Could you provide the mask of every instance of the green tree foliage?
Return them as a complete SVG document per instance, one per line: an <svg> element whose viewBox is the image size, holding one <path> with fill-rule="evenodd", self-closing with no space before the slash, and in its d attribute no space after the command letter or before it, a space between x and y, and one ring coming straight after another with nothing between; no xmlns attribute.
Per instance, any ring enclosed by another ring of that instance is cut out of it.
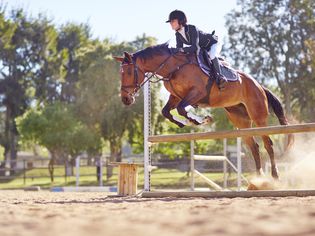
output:
<svg viewBox="0 0 315 236"><path fill-rule="evenodd" d="M70 103L74 103L76 99L75 88L76 84L79 80L80 66L79 51L90 43L91 39L90 30L89 26L86 24L80 24L80 25L69 23L62 26L59 32L58 39L58 43L57 47L58 51L65 52L67 55L67 61L64 66L66 70L64 79L59 85L58 91L60 91L59 97L62 102Z"/></svg>
<svg viewBox="0 0 315 236"><path fill-rule="evenodd" d="M17 152L18 136L15 119L26 111L32 101L36 84L38 71L41 66L42 48L49 48L50 40L46 40L49 35L49 23L45 18L33 19L27 16L25 12L21 9L12 10L7 17L4 6L0 6L0 58L0 104L5 112L5 126L3 142L5 150L5 155L6 159L10 158L12 162L10 166L14 167ZM45 49L45 52L50 51Z"/></svg>
<svg viewBox="0 0 315 236"><path fill-rule="evenodd" d="M135 146L137 151L143 151L143 96L141 91L134 105L127 107L121 102L120 93L120 86L119 63L113 60L113 55L122 55L124 51L134 52L142 48L139 47L146 46L150 43L155 42L154 38L142 36L144 37L138 37L135 41L128 43L122 43L116 44L106 40L102 42L95 41L86 47L81 48L79 55L81 62L80 80L77 86L77 101L76 108L79 115L89 126L93 128L102 135L103 139L109 142L110 150L110 161L120 161L121 157L122 140L128 138L129 142ZM156 103L154 95L158 89L156 86L152 93L153 101L152 107L156 110ZM111 167L108 167L107 173L109 178L111 175Z"/></svg>
<svg viewBox="0 0 315 236"><path fill-rule="evenodd" d="M237 65L242 68L248 68L250 73L261 82L265 84L277 84L283 96L286 110L289 115L296 110L295 116L308 120L312 117L305 108L309 108L310 105L302 106L300 105L307 103L311 104L315 102L308 94L310 85L313 84L313 78L314 71L310 67L310 50L307 45L309 39L313 39L315 32L315 2L312 0L291 0L277 1L269 0L265 1L259 0L239 0L237 9L228 14L226 24L228 28L230 46L228 50L230 57L234 59Z"/></svg>
<svg viewBox="0 0 315 236"><path fill-rule="evenodd" d="M81 153L90 150L99 150L101 146L100 136L99 136L91 130L75 116L69 105L67 105L60 103L55 103L52 105L47 105L40 111L29 110L19 121L19 131L23 140L30 142L34 142L47 148L52 155L50 163L51 177L53 182L53 166L55 162L63 163L66 165L73 164L74 159Z"/></svg>
<svg viewBox="0 0 315 236"><path fill-rule="evenodd" d="M119 63L113 61L112 55L122 55L124 51L134 52L156 43L156 39L143 35L130 42L115 43L108 40L100 41L91 39L89 24L82 24L66 23L57 29L43 14L35 18L28 17L24 9L14 9L8 15L5 8L0 6L0 73L0 86L1 124L1 133L0 140L5 149L5 155L13 160L16 158L18 138L19 133L16 126L16 118L23 115L25 111L30 110L22 120L20 130L23 135L23 140L33 140L48 148L51 152L55 159L67 160L69 156L75 156L80 150L76 147L85 148L91 144L85 139L90 140L90 135L109 141L114 159L120 160L122 138L129 138L131 143L143 143L142 138L143 108L142 97L138 98L138 102L133 107L127 108L121 104L119 95L120 89ZM97 151L101 140L97 139L95 148L90 147L84 151ZM42 131L46 127L55 127L51 133ZM73 117L74 127L68 123ZM75 142L78 146L71 147L71 142ZM77 130L81 135L75 135L73 130ZM77 124L83 125L84 129L78 128ZM41 112L31 112L36 108ZM64 115L63 119L58 119L59 115ZM52 121L47 124L49 115ZM66 139L59 139L62 135ZM69 137L69 133L74 135Z"/></svg>

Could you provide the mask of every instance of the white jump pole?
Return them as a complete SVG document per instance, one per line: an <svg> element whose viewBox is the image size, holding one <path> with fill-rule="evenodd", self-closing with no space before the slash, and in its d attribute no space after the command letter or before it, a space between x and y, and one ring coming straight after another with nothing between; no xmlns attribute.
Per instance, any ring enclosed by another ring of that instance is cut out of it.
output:
<svg viewBox="0 0 315 236"><path fill-rule="evenodd" d="M241 189L241 184L242 168L241 151L241 137L237 137L237 181L238 191L242 190Z"/></svg>
<svg viewBox="0 0 315 236"><path fill-rule="evenodd" d="M190 165L191 169L190 167L191 181L191 191L194 191L195 185L194 175L195 171L194 162L194 142L196 141L192 140L190 142Z"/></svg>
<svg viewBox="0 0 315 236"><path fill-rule="evenodd" d="M100 164L99 162L100 167L100 171L99 182L99 186L102 187L103 185L103 179L102 181L103 175L103 162L102 164L103 159L101 155L99 158Z"/></svg>
<svg viewBox="0 0 315 236"><path fill-rule="evenodd" d="M80 156L78 156L75 161L76 165L76 187L79 187L80 181Z"/></svg>
<svg viewBox="0 0 315 236"><path fill-rule="evenodd" d="M151 97L150 84L148 81L144 86L144 191L150 191L151 187L150 175L151 169L151 153L150 146L148 140L148 138L151 134Z"/></svg>
<svg viewBox="0 0 315 236"><path fill-rule="evenodd" d="M224 185L223 186L225 190L227 187L227 162L225 159L223 162L224 181ZM227 139L225 139L227 138L223 139L223 157L224 155L227 159Z"/></svg>

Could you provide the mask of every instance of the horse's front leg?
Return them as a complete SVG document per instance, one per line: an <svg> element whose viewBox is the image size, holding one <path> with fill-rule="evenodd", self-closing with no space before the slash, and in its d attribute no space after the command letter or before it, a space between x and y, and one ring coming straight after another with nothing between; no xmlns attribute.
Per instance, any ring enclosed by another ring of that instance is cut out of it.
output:
<svg viewBox="0 0 315 236"><path fill-rule="evenodd" d="M211 122L212 120L213 119L209 116L205 117L204 119L186 111L186 109L185 109L187 106L197 104L198 102L199 101L206 96L206 91L201 91L197 89L192 89L187 95L187 96L182 99L179 103L177 107L177 110L180 115L186 118L191 122L196 125L199 125Z"/></svg>
<svg viewBox="0 0 315 236"><path fill-rule="evenodd" d="M185 120L181 120L173 116L170 112L172 110L177 106L180 101L179 99L172 95L170 95L168 101L164 107L163 106L162 112L163 116L168 119L173 123L177 125L181 128L188 124L189 123Z"/></svg>

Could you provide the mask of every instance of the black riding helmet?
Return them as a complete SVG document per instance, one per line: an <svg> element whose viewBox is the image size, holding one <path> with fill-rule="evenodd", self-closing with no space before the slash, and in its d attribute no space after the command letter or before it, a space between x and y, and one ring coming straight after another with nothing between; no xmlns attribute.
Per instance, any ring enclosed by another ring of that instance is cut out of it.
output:
<svg viewBox="0 0 315 236"><path fill-rule="evenodd" d="M186 25L187 21L187 20L186 16L184 12L179 10L176 10L172 11L169 15L169 19L165 22L168 23L173 20L176 19L178 20L179 24L184 25Z"/></svg>

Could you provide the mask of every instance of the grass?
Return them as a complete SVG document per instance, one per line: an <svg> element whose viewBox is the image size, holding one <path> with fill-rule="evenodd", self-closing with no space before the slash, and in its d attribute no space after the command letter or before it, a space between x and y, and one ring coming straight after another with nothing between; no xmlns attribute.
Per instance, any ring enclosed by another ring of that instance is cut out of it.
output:
<svg viewBox="0 0 315 236"><path fill-rule="evenodd" d="M40 186L43 188L48 188L56 186L75 186L76 182L75 171L73 176L64 177L65 173L64 167L60 166L55 168L55 178L53 184L50 180L47 169L33 169L25 171L26 181L24 185L24 178L23 180L24 173L20 173L17 178L4 182L0 182L0 189L19 189L31 186ZM187 172L182 172L176 169L156 169L151 172L151 184L153 189L165 189L169 188L171 189L190 188L190 176L187 175ZM96 175L96 167L80 167L80 186L98 186ZM106 180L106 168L103 169L103 186L116 186L118 181L118 169L116 166L113 170L113 175L110 179ZM206 176L220 185L223 183L223 173L205 173ZM143 168L139 168L139 172L138 185L139 189L143 188L144 180ZM195 187L209 187L200 177L195 177ZM236 174L232 173L229 177L228 186L236 186Z"/></svg>

